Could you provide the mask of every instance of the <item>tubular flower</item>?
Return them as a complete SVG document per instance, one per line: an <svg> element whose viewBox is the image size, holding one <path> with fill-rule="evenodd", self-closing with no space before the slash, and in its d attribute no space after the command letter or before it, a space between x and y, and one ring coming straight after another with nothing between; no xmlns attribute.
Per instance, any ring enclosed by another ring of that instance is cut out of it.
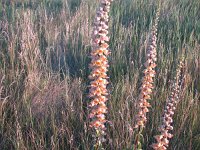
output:
<svg viewBox="0 0 200 150"><path fill-rule="evenodd" d="M97 134L99 134L95 136L98 138L98 142L101 142L105 133L105 125L104 125L106 121L105 115L107 112L106 102L108 93L107 88L108 80L107 82L108 76L107 77L108 66L109 68L107 57L110 53L108 49L109 46L107 42L109 41L108 32L108 26L109 16L108 14L110 9L110 5L113 0L101 0L99 9L97 10L96 17L94 23L94 27L92 37L92 45L91 58L91 62L89 66L91 70L89 77L91 81L90 83L89 96L91 99L90 105L89 103L90 111L89 117L91 121L89 126L95 129Z"/></svg>
<svg viewBox="0 0 200 150"><path fill-rule="evenodd" d="M135 128L139 128L139 127L143 128L144 127L147 120L146 115L147 112L149 112L149 109L147 108L151 107L150 103L148 103L148 100L151 99L151 95L153 91L153 78L154 78L156 74L155 70L157 58L156 47L157 47L156 43L157 39L157 28L159 16L159 8L158 11L157 10L155 21L153 25L152 30L150 35L148 44L147 49L147 56L146 61L144 65L147 68L143 71L144 75L142 81L142 85L141 85L139 98L138 105L138 113L136 117L136 123Z"/></svg>
<svg viewBox="0 0 200 150"><path fill-rule="evenodd" d="M154 136L155 140L156 138L157 143L153 143L151 146L153 149L158 150L163 150L167 149L169 143L169 139L173 137L173 136L169 131L173 130L173 125L172 127L173 119L174 111L175 111L179 98L180 88L182 80L181 75L181 70L183 67L183 62L181 61L177 69L176 75L174 79L174 81L172 87L172 91L170 96L167 101L164 112L164 116L162 118L162 124L159 128L159 130L161 134L159 135Z"/></svg>

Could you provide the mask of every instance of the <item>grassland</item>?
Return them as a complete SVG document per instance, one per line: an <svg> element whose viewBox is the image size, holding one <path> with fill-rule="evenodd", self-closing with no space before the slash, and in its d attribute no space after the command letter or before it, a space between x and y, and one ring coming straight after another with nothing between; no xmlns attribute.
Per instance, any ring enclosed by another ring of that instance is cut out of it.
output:
<svg viewBox="0 0 200 150"><path fill-rule="evenodd" d="M68 150L81 149L86 150L93 149L92 135L88 127L88 91L88 81L91 44L91 34L95 13L98 3L91 0L82 0L54 1L39 1L7 3L0 6L0 122L0 150ZM164 0L162 4L158 32L157 51L158 57L155 81L155 87L151 102L152 107L148 115L148 121L144 131L142 145L143 149L150 149L149 146L154 140L153 136L157 134L166 101L171 91L170 85L175 74L176 67L183 56L185 60L183 87L181 92L180 101L174 115L173 132L174 137L170 140L169 149L182 150L200 150L200 144L200 23L200 0ZM107 140L104 144L105 149L114 150L132 149L134 141L134 131L133 126L135 119L137 102L144 66L147 42L147 38L150 32L157 8L156 0L117 0L112 3L110 17L110 46L111 54L109 58L110 69L108 73L110 77L108 87L110 94L108 104L107 125Z"/></svg>

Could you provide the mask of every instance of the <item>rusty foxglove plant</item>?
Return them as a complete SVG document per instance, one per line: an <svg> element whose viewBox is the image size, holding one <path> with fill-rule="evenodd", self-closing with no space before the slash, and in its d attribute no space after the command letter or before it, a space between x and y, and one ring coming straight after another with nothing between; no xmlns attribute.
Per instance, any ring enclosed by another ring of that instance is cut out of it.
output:
<svg viewBox="0 0 200 150"><path fill-rule="evenodd" d="M157 47L157 31L159 18L160 12L160 4L156 13L156 16L153 23L151 32L148 40L146 56L146 61L144 65L145 68L143 72L144 74L143 78L142 79L142 85L141 83L139 98L137 102L137 113L136 117L135 124L134 128L137 130L136 135L134 141L134 149L141 149L141 144L142 132L144 128L147 121L147 112L149 112L149 107L151 107L151 106L149 102L150 101L154 86L154 78L156 74L155 67L156 67L157 55L156 49Z"/></svg>
<svg viewBox="0 0 200 150"><path fill-rule="evenodd" d="M91 120L89 127L96 130L96 139L97 145L101 145L104 140L105 131L106 129L105 125L106 119L105 114L107 113L107 109L106 102L108 100L107 95L108 95L107 84L109 83L107 79L108 79L107 71L109 66L107 57L110 53L108 49L109 45L108 44L109 40L108 33L108 27L109 15L110 7L112 0L101 0L100 2L100 6L96 13L96 15L94 23L94 27L92 35L92 42L91 61L90 66L91 72L89 76L90 82L89 96L91 99L91 101L89 105L90 109L89 117Z"/></svg>
<svg viewBox="0 0 200 150"><path fill-rule="evenodd" d="M153 82L154 84L154 78L156 74L155 70L157 58L156 48L157 46L156 41L157 43L157 29L159 17L159 8L158 11L157 10L155 21L152 27L152 30L149 39L147 47L147 56L145 64L144 63L145 68L143 72L144 74L142 81L142 84L140 88L140 92L138 104L138 113L136 117L136 123L135 128L141 128L141 129L145 127L145 124L147 120L146 115L148 111L149 113L149 107L151 107L150 103L147 101L151 99L151 95L154 87Z"/></svg>
<svg viewBox="0 0 200 150"><path fill-rule="evenodd" d="M159 130L161 134L154 136L155 140L156 138L156 143L154 143L150 146L155 150L166 150L169 144L169 139L173 137L173 135L169 132L173 130L173 125L172 127L173 120L173 116L179 100L179 98L182 80L181 71L184 65L183 61L181 61L177 69L176 75L172 84L172 91L170 96L167 100L164 112L164 116L162 118L162 124L159 128Z"/></svg>

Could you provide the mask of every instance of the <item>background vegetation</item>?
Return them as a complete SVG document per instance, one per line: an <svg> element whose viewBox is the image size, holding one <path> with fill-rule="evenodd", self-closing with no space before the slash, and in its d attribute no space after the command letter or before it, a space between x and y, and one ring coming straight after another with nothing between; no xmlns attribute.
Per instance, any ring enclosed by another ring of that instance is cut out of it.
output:
<svg viewBox="0 0 200 150"><path fill-rule="evenodd" d="M0 121L0 150L33 150L92 149L91 135L87 125L87 104L89 100L87 96L89 55L91 48L90 42L91 38L92 24L98 2L90 0L60 0L22 1L1 2L0 9ZM184 69L184 82L180 100L175 114L173 136L171 140L169 149L184 150L200 150L200 102L199 98L200 86L200 0L167 0L162 2L160 21L158 27L158 62L155 88L151 102L152 107L148 117L150 118L144 132L143 149L149 149L150 144L154 141L153 136L157 134L164 108L165 102L171 91L170 84L180 57L184 56L186 60L186 65ZM109 89L110 93L108 105L109 109L107 128L107 141L104 145L106 149L131 149L134 142L133 136L134 132L133 125L136 113L135 109L142 77L143 64L145 60L145 53L146 43L157 8L156 2L152 0L115 0L112 5L110 27L110 49L112 53L109 59L110 65L109 75L110 79Z"/></svg>

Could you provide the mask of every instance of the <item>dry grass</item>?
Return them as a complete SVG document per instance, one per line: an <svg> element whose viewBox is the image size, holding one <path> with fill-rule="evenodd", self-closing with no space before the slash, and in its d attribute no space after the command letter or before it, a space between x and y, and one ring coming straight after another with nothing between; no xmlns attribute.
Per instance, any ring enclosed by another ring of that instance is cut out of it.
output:
<svg viewBox="0 0 200 150"><path fill-rule="evenodd" d="M35 3L28 2L24 3L17 2L13 5L0 6L0 30L0 150L30 150L39 149L43 150L82 149L93 149L92 135L88 131L89 121L87 116L89 112L87 106L89 102L88 97L89 54L91 50L90 41L93 21L97 4L92 1L69 0L65 1L52 1L49 0ZM146 126L142 132L142 138L140 142L143 149L150 149L149 145L154 142L153 136L158 134L158 126L160 125L165 103L171 92L171 84L179 60L184 54L185 60L183 87L180 93L180 100L173 117L173 136L169 144L169 149L186 150L190 149L195 150L200 149L200 134L199 122L200 104L199 100L200 84L200 52L200 25L199 16L200 4L198 0L191 1L187 0L166 0L162 5L158 27L157 44L157 62L154 91L153 91L150 111L147 115ZM145 61L147 41L158 5L153 0L120 0L113 2L110 14L110 44L111 54L108 59L110 67L108 74L110 78L107 88L110 94L107 105L109 112L106 117L108 121L105 125L107 129L106 142L102 145L106 149L133 149L136 133L134 127L139 92L139 88L141 84L143 65Z"/></svg>

